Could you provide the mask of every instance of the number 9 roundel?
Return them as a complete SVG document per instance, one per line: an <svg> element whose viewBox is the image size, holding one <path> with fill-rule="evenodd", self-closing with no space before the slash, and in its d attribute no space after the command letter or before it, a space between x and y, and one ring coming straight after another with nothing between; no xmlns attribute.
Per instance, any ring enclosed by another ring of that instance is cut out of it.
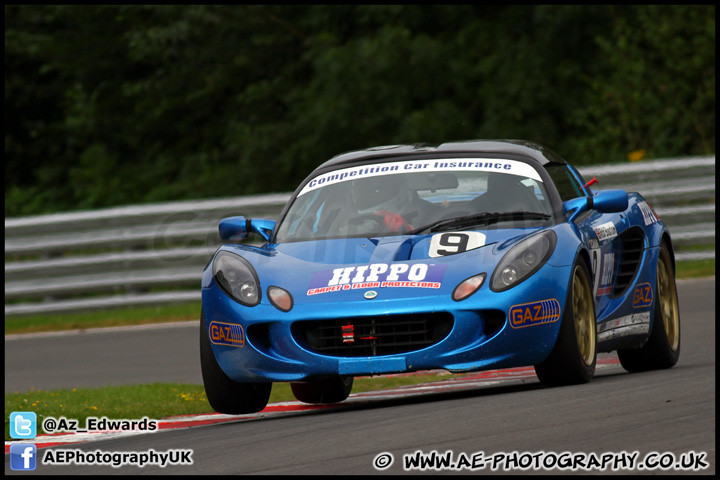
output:
<svg viewBox="0 0 720 480"><path fill-rule="evenodd" d="M435 258L460 253L484 246L486 237L485 235L479 232L446 232L437 234L432 237L429 249L429 256Z"/></svg>

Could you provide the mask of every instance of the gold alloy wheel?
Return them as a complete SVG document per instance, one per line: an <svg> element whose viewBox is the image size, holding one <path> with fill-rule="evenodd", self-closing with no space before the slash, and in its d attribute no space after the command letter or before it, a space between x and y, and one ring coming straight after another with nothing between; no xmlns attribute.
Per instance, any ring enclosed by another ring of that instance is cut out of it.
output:
<svg viewBox="0 0 720 480"><path fill-rule="evenodd" d="M677 351L680 337L679 332L679 316L677 294L673 275L668 256L665 251L661 249L658 265L657 277L658 295L659 311L661 315L669 346L673 352Z"/></svg>
<svg viewBox="0 0 720 480"><path fill-rule="evenodd" d="M595 330L596 329L594 311L591 291L588 279L579 266L575 266L572 285L573 291L573 309L575 329L579 352L584 362L588 366L592 364L595 358L596 339Z"/></svg>

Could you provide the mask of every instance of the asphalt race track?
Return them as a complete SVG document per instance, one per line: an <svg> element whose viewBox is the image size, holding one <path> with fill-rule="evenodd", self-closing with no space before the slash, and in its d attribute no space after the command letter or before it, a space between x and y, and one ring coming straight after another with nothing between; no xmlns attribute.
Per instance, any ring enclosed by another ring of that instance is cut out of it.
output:
<svg viewBox="0 0 720 480"><path fill-rule="evenodd" d="M127 465L119 468L105 465L39 465L34 472L12 472L6 453L5 474L57 474L388 474L419 473L411 468L411 460L448 458L453 468L438 467L438 462L425 465L427 473L514 474L597 474L603 471L593 466L600 461L608 474L649 473L715 474L715 279L679 281L682 333L682 349L679 363L670 370L633 374L624 371L613 354L602 354L602 364L591 384L558 388L544 388L528 370L477 376L455 387L452 383L388 395L353 395L343 404L330 408L301 409L291 404L262 415L223 418L217 423L64 446L37 449L38 457L63 448L92 453L184 451L193 463L163 467ZM157 381L201 383L198 354L197 324L181 325L5 338L5 392L142 383ZM705 467L682 470L682 464ZM570 469L572 464L589 469Z"/></svg>

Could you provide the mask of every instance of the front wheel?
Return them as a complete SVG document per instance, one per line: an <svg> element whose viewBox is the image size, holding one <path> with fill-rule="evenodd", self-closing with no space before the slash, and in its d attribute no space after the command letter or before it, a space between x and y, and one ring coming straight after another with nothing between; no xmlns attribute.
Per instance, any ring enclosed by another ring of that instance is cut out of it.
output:
<svg viewBox="0 0 720 480"><path fill-rule="evenodd" d="M314 404L315 403L338 403L344 401L350 395L354 381L353 376L336 376L316 379L306 382L295 382L291 383L291 389L296 399L301 402Z"/></svg>
<svg viewBox="0 0 720 480"><path fill-rule="evenodd" d="M628 372L636 372L670 368L677 363L680 352L680 317L674 271L671 264L669 251L664 243L660 249L658 258L656 294L653 327L647 342L642 348L621 350L617 352L621 364Z"/></svg>
<svg viewBox="0 0 720 480"><path fill-rule="evenodd" d="M217 412L227 414L242 414L259 412L267 406L273 383L242 383L236 382L227 376L218 365L210 344L207 326L203 314L201 314L200 327L200 350L202 375L207 398L212 408Z"/></svg>
<svg viewBox="0 0 720 480"><path fill-rule="evenodd" d="M582 260L578 260L574 267L569 286L565 310L556 343L548 358L534 367L540 382L550 386L568 385L586 383L592 379L596 368L597 346L596 320L589 273L586 265Z"/></svg>

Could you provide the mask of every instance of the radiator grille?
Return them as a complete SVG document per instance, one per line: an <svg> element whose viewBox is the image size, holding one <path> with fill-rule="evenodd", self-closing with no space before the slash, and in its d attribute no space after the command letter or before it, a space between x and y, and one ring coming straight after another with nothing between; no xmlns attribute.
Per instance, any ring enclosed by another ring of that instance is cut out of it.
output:
<svg viewBox="0 0 720 480"><path fill-rule="evenodd" d="M446 312L434 312L434 313L361 317L353 318L296 322L292 328L293 336L305 348L317 353L332 356L352 357L390 355L409 352L428 347L447 337L453 327L453 316Z"/></svg>

